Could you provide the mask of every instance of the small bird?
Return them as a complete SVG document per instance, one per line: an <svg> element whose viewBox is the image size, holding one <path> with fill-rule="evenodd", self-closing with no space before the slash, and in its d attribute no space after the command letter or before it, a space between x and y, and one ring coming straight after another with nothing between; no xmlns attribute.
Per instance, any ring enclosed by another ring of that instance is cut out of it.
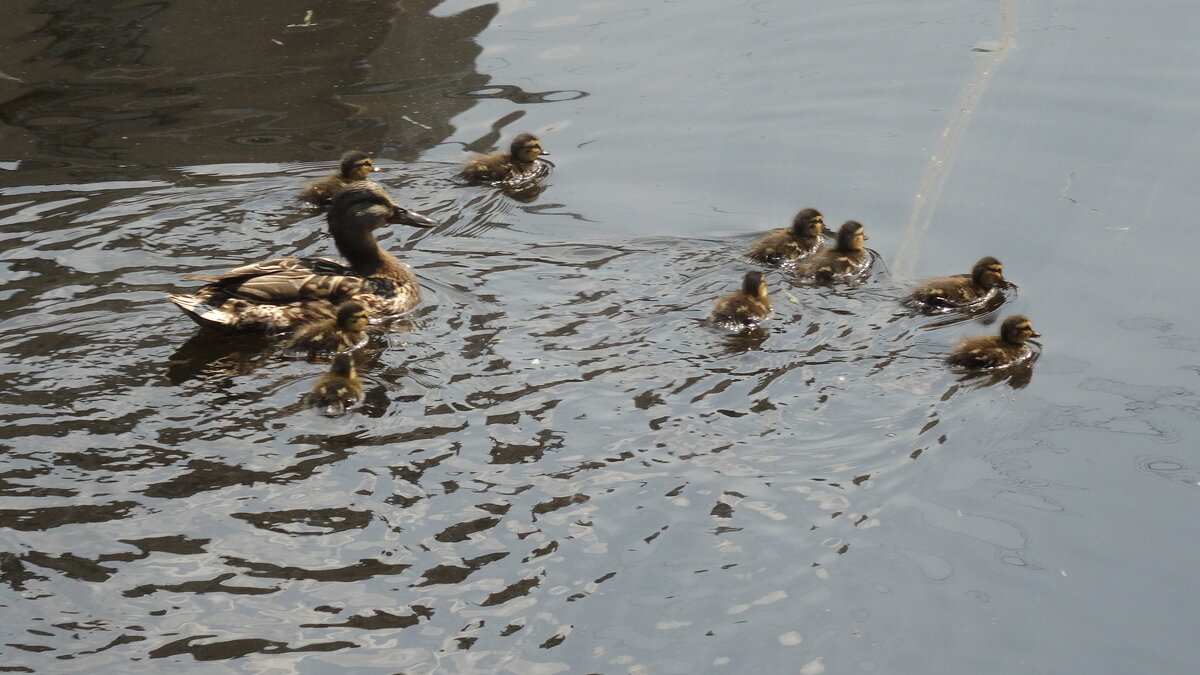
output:
<svg viewBox="0 0 1200 675"><path fill-rule="evenodd" d="M369 181L360 181L351 185L335 198L326 216L335 246L350 264L314 257L273 259L250 264L216 275L190 275L185 278L209 282L195 293L169 295L168 299L200 325L225 330L291 330L302 324L335 316L337 305L350 301L356 301L373 316L390 316L406 312L419 302L419 285L409 267L378 246L374 231L392 222L429 228L437 224L422 214L404 209L395 203L382 187Z"/></svg>
<svg viewBox="0 0 1200 675"><path fill-rule="evenodd" d="M783 228L774 230L756 240L748 249L747 255L752 261L774 266L788 265L799 259L812 254L822 247L822 233L824 229L823 215L815 209L807 208L796 213L790 228Z"/></svg>
<svg viewBox="0 0 1200 675"><path fill-rule="evenodd" d="M303 397L302 402L309 407L319 408L322 413L335 416L344 414L348 408L358 403L363 397L363 386L357 375L352 355L344 352L334 356L330 370L319 379L311 391Z"/></svg>
<svg viewBox="0 0 1200 675"><path fill-rule="evenodd" d="M745 274L741 289L718 299L709 317L710 322L731 328L736 328L752 326L766 318L771 313L771 306L764 277L762 271L750 271Z"/></svg>
<svg viewBox="0 0 1200 675"><path fill-rule="evenodd" d="M365 329L368 323L369 315L362 305L356 302L346 302L339 306L335 318L321 320L302 325L297 331L283 346L283 350L307 353L309 359L322 352L337 352L351 350L364 342L366 338Z"/></svg>
<svg viewBox="0 0 1200 675"><path fill-rule="evenodd" d="M863 246L867 238L862 224L852 220L844 222L837 232L836 245L831 248L821 248L814 255L797 263L793 271L797 276L811 278L817 281L829 283L839 278L856 277L865 274L870 267L872 260L870 253Z"/></svg>
<svg viewBox="0 0 1200 675"><path fill-rule="evenodd" d="M920 283L905 300L907 304L932 308L959 308L979 302L990 296L994 289L1008 287L1013 285L1004 278L1002 265L996 258L988 256L980 259L974 265L970 274L963 274L933 279Z"/></svg>
<svg viewBox="0 0 1200 675"><path fill-rule="evenodd" d="M550 155L542 147L541 141L531 134L523 133L515 137L511 143L509 152L478 156L469 160L459 176L465 180L475 182L502 181L528 173L533 168L539 157Z"/></svg>
<svg viewBox="0 0 1200 675"><path fill-rule="evenodd" d="M1024 344L1027 339L1041 336L1034 331L1029 319L1022 315L1011 315L1002 321L999 336L983 336L963 339L953 350L945 362L951 366L969 369L986 369L1006 366L1023 360L1030 352Z"/></svg>
<svg viewBox="0 0 1200 675"><path fill-rule="evenodd" d="M372 172L377 170L373 165L372 159L364 151L352 150L343 154L340 161L340 171L306 185L301 191L298 198L302 201L318 206L328 206L332 201L334 197L352 183L365 180Z"/></svg>

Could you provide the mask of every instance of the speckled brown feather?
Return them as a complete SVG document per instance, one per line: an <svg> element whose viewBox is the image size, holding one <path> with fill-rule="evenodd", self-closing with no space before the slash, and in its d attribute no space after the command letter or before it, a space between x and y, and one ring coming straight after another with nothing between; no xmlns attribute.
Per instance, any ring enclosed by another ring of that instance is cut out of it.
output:
<svg viewBox="0 0 1200 675"><path fill-rule="evenodd" d="M839 228L837 246L830 248L822 248L810 257L799 262L794 268L794 272L797 276L810 278L822 282L831 282L839 278L862 275L869 269L871 262L871 255L854 236L855 232L863 230L862 225L854 221L848 221Z"/></svg>
<svg viewBox="0 0 1200 675"><path fill-rule="evenodd" d="M791 227L774 230L761 237L749 246L746 257L758 263L775 266L787 266L802 258L811 255L823 246L821 234L823 229L823 216L814 209L804 209L796 215Z"/></svg>
<svg viewBox="0 0 1200 675"><path fill-rule="evenodd" d="M717 324L747 326L756 324L768 317L771 311L771 304L761 272L754 271L746 274L742 288L717 300L709 317L710 321Z"/></svg>
<svg viewBox="0 0 1200 675"><path fill-rule="evenodd" d="M1003 320L999 336L981 336L962 339L946 360L950 366L969 369L981 369L1003 367L1024 359L1030 352L1024 343L1028 337L1039 337L1026 317L1019 315L1013 315Z"/></svg>
<svg viewBox="0 0 1200 675"><path fill-rule="evenodd" d="M995 287L1010 285L1003 277L1002 266L996 258L986 257L979 260L973 267L972 273L956 275L929 280L918 284L906 299L909 303L941 308L950 308L961 307L975 303L989 296Z"/></svg>
<svg viewBox="0 0 1200 675"><path fill-rule="evenodd" d="M478 156L469 160L459 175L464 180L473 182L492 181L503 181L526 173L533 169L539 156L550 154L542 149L540 141L531 134L520 134L512 141L509 152Z"/></svg>

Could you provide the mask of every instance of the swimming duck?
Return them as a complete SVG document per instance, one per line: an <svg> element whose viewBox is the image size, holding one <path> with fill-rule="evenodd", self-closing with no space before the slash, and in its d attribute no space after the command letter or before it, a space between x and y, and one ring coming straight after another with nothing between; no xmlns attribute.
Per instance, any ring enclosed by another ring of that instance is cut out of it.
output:
<svg viewBox="0 0 1200 675"><path fill-rule="evenodd" d="M866 237L863 225L855 221L846 221L837 231L836 244L833 248L821 248L812 256L799 262L794 269L795 275L812 278L818 281L829 282L839 277L852 277L865 273L871 264L871 255L864 247Z"/></svg>
<svg viewBox="0 0 1200 675"><path fill-rule="evenodd" d="M363 386L357 375L352 355L343 351L333 358L330 370L319 379L311 391L306 394L302 400L305 405L321 409L323 413L331 415L340 415L345 413L347 409L363 399Z"/></svg>
<svg viewBox="0 0 1200 675"><path fill-rule="evenodd" d="M1023 360L1029 352L1023 343L1029 338L1041 337L1034 330L1029 319L1022 315L1011 315L1002 322L999 336L986 336L967 338L961 341L954 349L946 361L950 366L972 369L982 369L1006 366Z"/></svg>
<svg viewBox="0 0 1200 675"><path fill-rule="evenodd" d="M717 300L709 318L711 322L730 327L742 327L754 325L766 318L771 313L771 305L762 271L752 271L745 274L741 289Z"/></svg>
<svg viewBox="0 0 1200 675"><path fill-rule="evenodd" d="M351 150L343 154L340 161L340 171L306 185L301 191L298 198L302 201L318 206L328 206L336 195L353 182L365 180L375 170L371 157L364 152L356 150Z"/></svg>
<svg viewBox="0 0 1200 675"><path fill-rule="evenodd" d="M785 265L813 253L822 246L822 235L824 223L822 214L815 209L807 208L796 213L790 228L777 229L759 238L748 248L747 255L752 261L774 266Z"/></svg>
<svg viewBox="0 0 1200 675"><path fill-rule="evenodd" d="M364 342L366 337L364 331L368 323L369 315L360 303L351 301L338 306L336 317L312 322L301 326L297 331L283 346L285 350L304 352L311 358L321 352L339 352L353 349Z"/></svg>
<svg viewBox="0 0 1200 675"><path fill-rule="evenodd" d="M461 178L470 181L502 181L528 173L534 166L539 156L546 156L550 154L543 150L540 140L531 134L523 133L513 139L508 153L501 153L479 156L468 161L465 167L459 174Z"/></svg>
<svg viewBox="0 0 1200 675"><path fill-rule="evenodd" d="M302 324L334 316L336 306L354 300L373 316L386 316L404 313L419 302L418 282L409 267L379 247L373 231L391 222L429 228L437 223L425 216L398 206L379 185L364 180L350 186L335 198L326 216L335 245L349 265L325 258L309 257L278 258L251 264L216 275L190 275L186 278L210 282L195 293L169 295L169 299L200 325L227 330L289 330Z"/></svg>
<svg viewBox="0 0 1200 675"><path fill-rule="evenodd" d="M989 296L994 289L1013 285L1004 278L1002 265L996 258L988 256L980 259L974 265L970 274L963 274L929 280L918 285L906 299L909 304L918 305L934 308L958 308L978 302Z"/></svg>

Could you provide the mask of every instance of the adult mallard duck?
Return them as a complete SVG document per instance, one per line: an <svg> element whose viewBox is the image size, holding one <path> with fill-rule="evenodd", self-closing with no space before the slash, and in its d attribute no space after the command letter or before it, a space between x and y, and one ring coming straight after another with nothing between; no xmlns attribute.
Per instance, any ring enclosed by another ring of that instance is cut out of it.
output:
<svg viewBox="0 0 1200 675"><path fill-rule="evenodd" d="M815 209L807 208L796 213L790 228L777 229L757 239L748 249L747 256L753 261L774 266L788 265L799 259L812 254L823 246L822 237L824 223L822 214Z"/></svg>
<svg viewBox="0 0 1200 675"><path fill-rule="evenodd" d="M966 338L957 345L947 359L947 363L952 366L969 369L983 369L1007 366L1024 360L1031 353L1024 344L1027 339L1041 336L1034 331L1029 319L1022 315L1011 315L1002 322L999 336L986 336Z"/></svg>
<svg viewBox="0 0 1200 675"><path fill-rule="evenodd" d="M464 180L474 182L503 181L530 173L539 157L550 155L542 147L541 141L531 134L523 133L513 139L508 153L499 153L475 157L469 160L459 175Z"/></svg>
<svg viewBox="0 0 1200 675"><path fill-rule="evenodd" d="M210 282L193 294L167 296L199 325L228 330L289 330L305 323L334 316L336 306L349 301L357 302L373 316L390 316L408 311L419 302L418 282L409 267L379 247L373 231L389 222L429 228L436 223L424 215L399 207L379 185L364 181L353 184L335 198L326 217L336 247L349 264L343 264L326 258L304 257L279 258L246 265L218 275L191 275L186 278Z"/></svg>
<svg viewBox="0 0 1200 675"><path fill-rule="evenodd" d="M872 262L871 253L864 248L864 243L867 239L863 225L855 221L846 221L837 231L836 244L833 248L822 248L810 257L799 262L794 269L795 275L823 282L830 282L840 278L850 278L865 274Z"/></svg>
<svg viewBox="0 0 1200 675"><path fill-rule="evenodd" d="M334 356L330 370L319 379L311 391L303 397L303 403L308 406L318 408L322 413L330 415L340 415L345 413L347 409L363 399L363 386L357 375L352 354L343 352Z"/></svg>
<svg viewBox="0 0 1200 675"><path fill-rule="evenodd" d="M352 183L366 179L375 170L371 157L364 152L356 150L352 150L342 154L339 172L308 184L301 191L298 198L302 201L318 206L328 206L336 195Z"/></svg>
<svg viewBox="0 0 1200 675"><path fill-rule="evenodd" d="M340 305L334 318L320 320L300 326L296 332L283 346L283 350L307 354L310 359L320 352L338 352L353 349L366 341L365 329L370 316L360 303L351 301Z"/></svg>
<svg viewBox="0 0 1200 675"><path fill-rule="evenodd" d="M963 274L929 280L918 285L905 300L910 305L934 309L959 308L977 303L988 298L996 289L1012 286L1004 277L1002 264L995 258L988 256L981 259L975 263L970 274Z"/></svg>
<svg viewBox="0 0 1200 675"><path fill-rule="evenodd" d="M738 328L752 326L766 318L771 313L771 305L762 271L751 271L744 275L742 289L718 299L709 317L712 323L731 328Z"/></svg>

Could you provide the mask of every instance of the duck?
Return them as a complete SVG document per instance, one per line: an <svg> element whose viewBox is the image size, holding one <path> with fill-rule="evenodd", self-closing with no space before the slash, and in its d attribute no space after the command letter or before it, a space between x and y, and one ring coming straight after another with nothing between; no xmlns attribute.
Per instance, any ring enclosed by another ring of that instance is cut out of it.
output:
<svg viewBox="0 0 1200 675"><path fill-rule="evenodd" d="M326 216L333 242L348 264L317 257L284 257L253 263L216 275L190 275L185 278L209 282L193 294L172 294L166 297L200 326L231 331L265 330L289 331L310 322L334 317L339 304L356 301L374 318L402 314L418 304L420 296L418 281L410 268L380 247L373 231L390 223L422 227L437 225L431 218L398 206L381 186L364 180L350 185L334 199Z"/></svg>
<svg viewBox="0 0 1200 675"><path fill-rule="evenodd" d="M357 375L353 357L350 353L342 352L334 356L330 370L319 378L312 390L301 399L304 405L320 409L324 413L330 415L342 415L350 407L361 401L363 397L363 386Z"/></svg>
<svg viewBox="0 0 1200 675"><path fill-rule="evenodd" d="M856 221L850 220L842 224L837 233L835 246L820 249L810 257L801 261L795 266L794 271L797 276L810 278L823 282L830 282L839 277L851 277L864 274L871 265L871 255L864 247L864 243L867 239L863 225Z"/></svg>
<svg viewBox="0 0 1200 675"><path fill-rule="evenodd" d="M990 296L994 289L1013 286L1003 277L1003 266L996 258L988 256L980 259L975 263L970 274L963 274L933 279L921 283L905 298L908 304L932 308L941 308L946 309L959 308L979 302Z"/></svg>
<svg viewBox="0 0 1200 675"><path fill-rule="evenodd" d="M365 180L373 171L377 171L370 156L365 152L357 150L351 150L344 153L341 158L339 172L310 183L303 188L298 196L300 200L316 206L325 207L329 205L335 196L350 184L359 181Z"/></svg>
<svg viewBox="0 0 1200 675"><path fill-rule="evenodd" d="M718 299L709 317L710 322L729 327L746 327L755 325L769 316L772 309L763 273L759 271L750 271L745 274L741 289Z"/></svg>
<svg viewBox="0 0 1200 675"><path fill-rule="evenodd" d="M536 136L528 133L521 133L513 139L508 153L499 153L479 156L469 160L459 176L465 180L474 182L495 181L503 181L529 173L540 156L549 156Z"/></svg>
<svg viewBox="0 0 1200 675"><path fill-rule="evenodd" d="M351 350L363 343L366 338L365 329L369 321L369 314L359 302L350 301L338 306L336 316L330 319L319 320L300 326L293 336L282 346L284 350L307 353L309 359L321 352L337 352Z"/></svg>
<svg viewBox="0 0 1200 675"><path fill-rule="evenodd" d="M824 228L823 216L817 209L805 208L794 216L791 227L773 230L752 243L747 252L747 256L751 261L773 266L787 265L799 259L812 254L823 246L822 235Z"/></svg>
<svg viewBox="0 0 1200 675"><path fill-rule="evenodd" d="M963 339L953 350L946 360L948 365L967 369L984 369L1004 367L1024 360L1029 353L1024 344L1027 339L1039 337L1028 318L1022 315L1010 315L1002 321L999 336L982 336Z"/></svg>

